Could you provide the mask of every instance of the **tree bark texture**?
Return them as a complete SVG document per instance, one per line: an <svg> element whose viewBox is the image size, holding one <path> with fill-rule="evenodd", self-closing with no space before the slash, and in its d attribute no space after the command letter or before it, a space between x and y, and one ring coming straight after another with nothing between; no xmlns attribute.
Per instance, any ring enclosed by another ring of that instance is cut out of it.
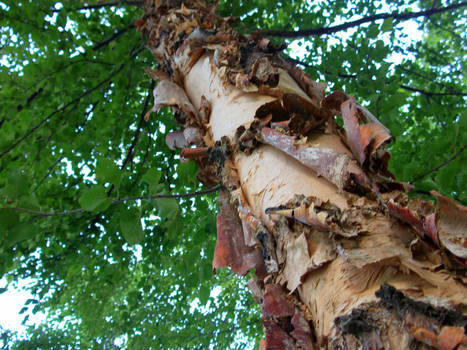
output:
<svg viewBox="0 0 467 350"><path fill-rule="evenodd" d="M261 343L261 349L467 349L466 322L467 279L465 273L467 254L467 209L436 193L437 207L424 200L408 198L409 185L397 182L387 169L389 154L384 147L392 139L387 129L367 110L345 93L337 91L325 97L325 84L312 81L306 74L283 58L281 50L267 39L252 35L241 35L231 27L234 18L222 18L215 14L215 6L204 1L148 0L145 5L145 15L136 24L148 41L148 46L159 63L160 70L147 69L148 74L159 82L154 92L155 104L152 112L163 106L173 106L177 120L184 128L167 136L168 146L183 148L181 156L196 162L200 166L199 180L209 186L220 182L224 189L219 198L220 212L217 219L218 237L212 269L229 266L240 276L255 268L256 276L248 284L256 301L261 304L266 337ZM336 122L336 116L342 116L343 127Z"/></svg>

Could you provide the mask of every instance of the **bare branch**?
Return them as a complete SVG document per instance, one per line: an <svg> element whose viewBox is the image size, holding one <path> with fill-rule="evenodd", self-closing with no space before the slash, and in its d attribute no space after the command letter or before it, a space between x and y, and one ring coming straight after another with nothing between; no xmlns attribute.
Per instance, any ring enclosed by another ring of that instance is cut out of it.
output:
<svg viewBox="0 0 467 350"><path fill-rule="evenodd" d="M138 6L139 7L143 5L143 1L128 1L123 0L119 1L116 1L100 3L99 4L84 6L77 9L80 10L87 10L96 9L104 7L109 7L113 6L126 5Z"/></svg>
<svg viewBox="0 0 467 350"><path fill-rule="evenodd" d="M428 97L439 96L467 96L467 93L452 90L449 92L432 92L417 88L415 88L405 85L401 84L400 87L405 90L413 92L417 92L422 94ZM310 68L314 66L307 63L290 57L286 57L287 60L295 64L300 65L306 68ZM338 72L336 76L343 78L358 78L358 74L347 74ZM324 71L324 73L329 75L333 74L328 71Z"/></svg>
<svg viewBox="0 0 467 350"><path fill-rule="evenodd" d="M143 5L143 1L128 1L122 0L120 1L113 1L84 6L74 9L71 10L73 11L88 10L92 10L107 7L117 6L128 5L133 6L137 6L139 7ZM59 9L55 9L52 11L53 13L60 12L63 8Z"/></svg>
<svg viewBox="0 0 467 350"><path fill-rule="evenodd" d="M46 173L41 179L32 191L32 193L35 193L37 190L49 176L57 165L64 159L64 157L60 157L49 167Z"/></svg>
<svg viewBox="0 0 467 350"><path fill-rule="evenodd" d="M135 148L139 137L141 133L141 129L144 121L144 117L149 104L150 99L152 95L152 90L154 89L155 85L155 81L151 79L151 83L150 88L148 94L145 99L138 123L136 132L135 132L132 143L122 164L121 169L123 170L129 161L131 161L134 155Z"/></svg>
<svg viewBox="0 0 467 350"><path fill-rule="evenodd" d="M400 85L401 88L409 91L416 92L420 93L428 97L437 96L467 96L467 93L454 91L452 92L447 92L443 93L439 92L431 92L416 88L414 88L404 85Z"/></svg>
<svg viewBox="0 0 467 350"><path fill-rule="evenodd" d="M135 197L120 198L112 200L111 205L113 205L129 201L144 200L149 200L161 198L174 198L176 199L194 197L199 196L216 192L220 190L222 186L218 184L218 186L205 190L182 194L165 194ZM77 209L70 210L66 210L61 212L47 212L37 211L25 208L19 207L0 207L0 210L6 210L8 209L26 213L28 214L46 217L54 217L65 216L85 212L86 210L81 208Z"/></svg>
<svg viewBox="0 0 467 350"><path fill-rule="evenodd" d="M125 33L130 29L135 27L135 26L132 22L131 24L114 33L113 35L107 38L102 41L95 44L92 49L96 51L106 46L110 43L115 40L119 37Z"/></svg>
<svg viewBox="0 0 467 350"><path fill-rule="evenodd" d="M422 179L428 175L432 173L437 171L448 164L455 159L460 156L467 147L467 145L464 145L458 152L448 159L439 165L434 168L431 169L416 177L410 182L409 183L411 184L416 182Z"/></svg>
<svg viewBox="0 0 467 350"><path fill-rule="evenodd" d="M430 8L430 9L417 12L397 13L383 13L361 18L361 19L341 24L336 26L316 28L293 31L271 30L260 30L255 33L266 36L289 38L298 38L310 36L315 36L328 35L354 27L360 26L362 24L372 22L383 19L392 18L395 20L402 21L420 17L429 17L436 14L460 8L467 6L467 1L439 8Z"/></svg>

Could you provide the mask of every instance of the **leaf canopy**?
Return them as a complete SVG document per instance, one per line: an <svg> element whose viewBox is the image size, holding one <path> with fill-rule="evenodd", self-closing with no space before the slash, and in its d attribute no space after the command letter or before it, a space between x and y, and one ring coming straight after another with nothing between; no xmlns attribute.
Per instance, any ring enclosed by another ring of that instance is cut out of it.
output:
<svg viewBox="0 0 467 350"><path fill-rule="evenodd" d="M4 0L0 2L0 99L0 274L8 287L25 278L35 281L30 290L34 297L22 314L45 312L49 321L29 328L24 338L4 329L2 341L13 349L108 348L115 346L131 349L156 348L252 348L262 336L258 308L241 280L225 269L213 277L210 267L216 238L215 214L217 210L216 195L115 202L119 198L190 192L202 189L196 180L197 168L193 163L179 163L178 153L167 148L164 135L177 129L172 113L164 108L145 122L144 117L151 105L153 83L142 69L158 67L133 24L143 13L138 1L123 1L112 6L100 1L20 1ZM358 99L389 128L397 140L392 146L391 169L400 180L412 182L422 194L432 189L467 203L467 151L466 76L466 37L465 6L407 22L391 18L370 22L341 32L312 36L302 39L274 39L290 44L285 53L300 61L312 79L329 82L329 91L341 89ZM402 13L431 9L433 1L311 1L232 0L219 2L220 14L239 17L238 30L244 32L261 29L290 30L327 27L380 13ZM35 216L26 210L51 214ZM54 215L74 211L68 215Z"/></svg>

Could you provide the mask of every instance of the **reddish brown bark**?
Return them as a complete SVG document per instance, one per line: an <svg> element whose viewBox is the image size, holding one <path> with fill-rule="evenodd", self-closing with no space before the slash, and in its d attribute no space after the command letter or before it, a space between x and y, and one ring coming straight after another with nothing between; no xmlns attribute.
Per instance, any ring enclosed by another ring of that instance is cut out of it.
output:
<svg viewBox="0 0 467 350"><path fill-rule="evenodd" d="M409 186L395 181L387 169L389 155L384 146L392 139L386 128L368 111L342 92L324 96L324 84L311 81L305 73L286 62L276 48L266 38L240 36L230 25L231 19L216 16L214 7L204 1L146 0L145 16L137 23L164 72L148 70L149 75L161 81L155 91L155 107L170 105L177 109L176 118L185 131L168 136L170 147L194 145L198 148L185 148L181 156L195 160L200 167L200 180L206 184L221 183L225 189L220 198L221 211L218 217L218 244L214 255L213 268L229 266L242 276L254 267L257 277L248 283L255 299L261 304L266 338L261 344L262 349L330 348L343 349L381 349L424 348L455 349L467 346L465 332L467 221L466 209L436 193L439 209L422 200L409 200L406 192ZM334 121L334 115L343 115L345 128L340 128Z"/></svg>

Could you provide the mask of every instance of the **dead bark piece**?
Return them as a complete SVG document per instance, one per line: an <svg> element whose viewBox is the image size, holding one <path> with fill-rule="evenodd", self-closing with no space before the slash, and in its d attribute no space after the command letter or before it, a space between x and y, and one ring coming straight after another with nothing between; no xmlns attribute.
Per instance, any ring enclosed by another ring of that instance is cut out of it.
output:
<svg viewBox="0 0 467 350"><path fill-rule="evenodd" d="M328 109L335 115L337 115L341 114L341 105L350 98L348 95L341 91L334 91L334 92L327 96L323 99L322 106Z"/></svg>
<svg viewBox="0 0 467 350"><path fill-rule="evenodd" d="M161 80L158 84L154 90L154 106L150 111L156 111L162 106L175 106L179 108L188 116L196 116L196 111L187 96L185 92L181 87L174 83L168 80Z"/></svg>
<svg viewBox="0 0 467 350"><path fill-rule="evenodd" d="M368 156L372 154L384 143L391 139L391 136L381 124L371 123L359 125L359 120L357 106L358 106L353 97L341 104L341 113L344 119L344 126L346 130L347 141L353 153L362 166L364 164Z"/></svg>
<svg viewBox="0 0 467 350"><path fill-rule="evenodd" d="M255 267L257 276L265 276L264 265L260 252L253 248L247 247L244 242L243 233L241 223L235 208L230 204L228 195L225 193L220 193L219 198L220 211L217 218L217 243L214 254L213 263L214 272L217 268L231 266L233 272L237 273L243 276L251 269Z"/></svg>
<svg viewBox="0 0 467 350"><path fill-rule="evenodd" d="M306 166L313 170L318 176L322 176L335 185L341 190L349 186L352 180L356 178L365 178L363 171L356 165L348 155L340 153L328 148L310 147L306 145L296 145L297 139L270 128L265 127L261 131L261 140L265 143L277 148L293 157Z"/></svg>
<svg viewBox="0 0 467 350"><path fill-rule="evenodd" d="M444 326L441 331L437 338L437 345L440 350L453 350L457 348L457 346L462 343L465 336L464 328L458 327L454 327Z"/></svg>
<svg viewBox="0 0 467 350"><path fill-rule="evenodd" d="M190 144L201 145L203 141L203 138L200 129L196 127L188 127L183 130L183 135L187 143Z"/></svg>
<svg viewBox="0 0 467 350"><path fill-rule="evenodd" d="M439 234L439 239L442 245L448 249L451 253L460 258L467 259L467 207L459 205L452 200L443 196L435 191L430 192L438 199L438 204L440 217L438 222Z"/></svg>
<svg viewBox="0 0 467 350"><path fill-rule="evenodd" d="M242 221L242 228L243 226L245 245L252 247L257 245L260 243L256 237L258 230L262 224L254 215L249 205L245 203L245 199L241 199L239 206L239 215Z"/></svg>
<svg viewBox="0 0 467 350"><path fill-rule="evenodd" d="M296 311L292 318L291 323L295 329L289 334L296 339L298 346L305 350L312 349L313 347L311 336L311 330L309 325L304 316L304 313L300 311Z"/></svg>
<svg viewBox="0 0 467 350"><path fill-rule="evenodd" d="M403 222L412 226L415 230L422 238L429 237L433 242L439 246L439 242L437 229L434 223L435 215L431 214L425 218L420 218L416 215L414 211L407 207L402 207L397 204L391 199L387 202L388 210L390 215L397 218Z"/></svg>
<svg viewBox="0 0 467 350"><path fill-rule="evenodd" d="M198 159L207 157L209 153L210 148L206 147L199 147L197 148L185 148L181 151L180 157L185 159L196 160Z"/></svg>
<svg viewBox="0 0 467 350"><path fill-rule="evenodd" d="M265 347L264 345L265 350L293 350L297 349L295 343L291 337L280 327L272 320L268 319L263 320L263 324L265 328L266 337L265 342Z"/></svg>
<svg viewBox="0 0 467 350"><path fill-rule="evenodd" d="M326 220L328 213L324 211L321 212L315 211L314 203L308 204L303 202L299 207L291 208L287 208L287 206L281 206L274 208L267 208L265 212L268 214L281 215L289 218L294 219L304 224L312 227L317 230L326 232L330 229L326 222Z"/></svg>
<svg viewBox="0 0 467 350"><path fill-rule="evenodd" d="M159 81L166 80L170 80L170 76L167 73L160 70L147 68L147 67L142 68L144 69L148 76L152 78L154 80Z"/></svg>
<svg viewBox="0 0 467 350"><path fill-rule="evenodd" d="M166 143L169 148L169 149L174 150L185 147L188 143L184 135L184 131L183 130L179 130L177 131L171 132L166 135Z"/></svg>
<svg viewBox="0 0 467 350"><path fill-rule="evenodd" d="M331 261L336 257L336 252L332 245L331 240L322 233L318 232L313 232L309 238L306 238L305 234L302 234L295 239L289 239L286 245L286 262L283 274L287 283L287 289L292 293L302 282L303 276L304 276L311 271L318 268Z"/></svg>
<svg viewBox="0 0 467 350"><path fill-rule="evenodd" d="M247 282L247 286L251 292L254 299L258 304L262 304L263 302L263 298L264 294L262 289L258 282L258 278L254 277Z"/></svg>
<svg viewBox="0 0 467 350"><path fill-rule="evenodd" d="M283 317L288 317L294 315L295 311L294 305L287 299L284 291L279 285L275 284L266 284L265 289L264 300L262 306L262 313L264 317L268 317L272 316L280 318Z"/></svg>

